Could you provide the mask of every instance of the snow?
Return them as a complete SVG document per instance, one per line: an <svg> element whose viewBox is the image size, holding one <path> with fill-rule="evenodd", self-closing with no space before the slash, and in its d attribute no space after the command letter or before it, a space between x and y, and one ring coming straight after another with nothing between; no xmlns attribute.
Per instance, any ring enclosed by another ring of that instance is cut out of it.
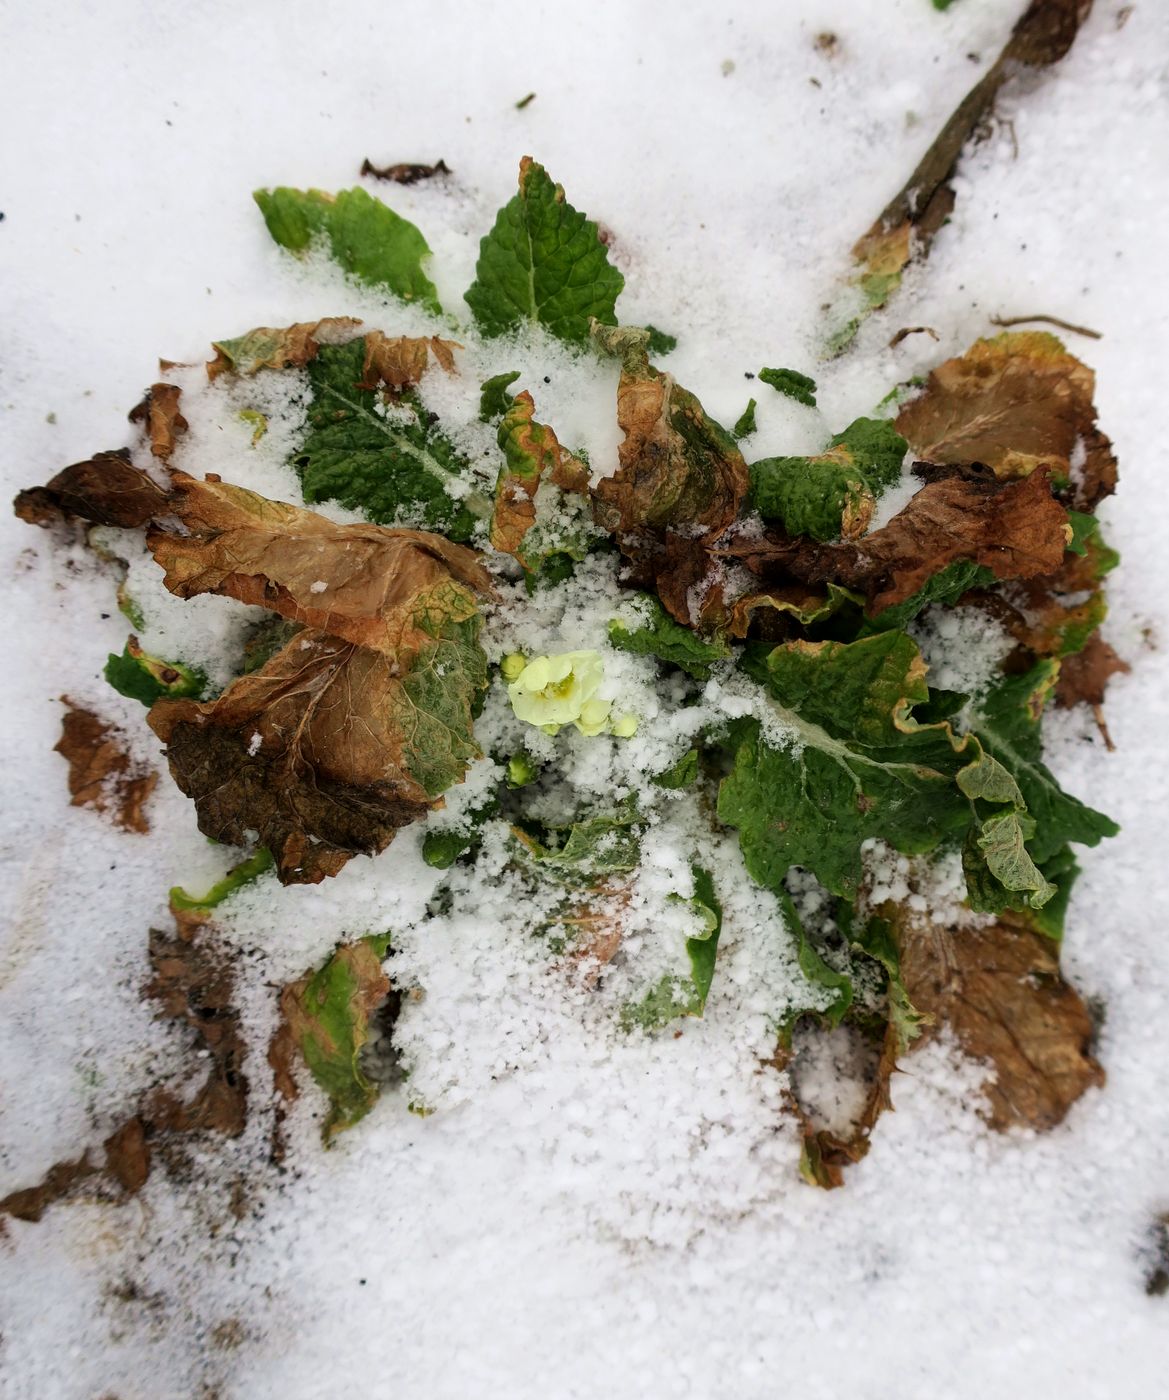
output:
<svg viewBox="0 0 1169 1400"><path fill-rule="evenodd" d="M692 808L663 793L635 894L630 962L594 994L528 933L501 829L490 830L476 884L455 872L439 909L417 828L319 887L280 890L269 877L233 896L219 923L236 955L255 1120L242 1140L200 1152L185 1192L159 1174L123 1208L78 1200L0 1237L5 1305L3 1389L15 1397L311 1397L360 1391L416 1398L597 1395L980 1397L991 1388L1074 1399L1163 1390L1165 1301L1144 1296L1142 1250L1168 1200L1163 1020L1169 970L1158 887L1169 709L1169 560L1161 544L1159 460L1169 322L1161 253L1169 159L1160 128L1169 91L1169 18L1159 6L1098 4L1066 63L1007 92L996 131L963 163L956 211L924 264L842 360L818 360L848 248L903 179L957 99L994 58L1020 3L959 0L942 16L925 0L804 0L791 6L599 3L573 14L554 4L317 7L204 0L180 8L112 3L5 13L3 199L5 349L0 387L10 491L128 437L124 416L167 355L192 423L175 464L238 481L295 500L287 454L303 422L297 374L205 384L212 339L342 313L409 334L430 323L273 251L248 193L261 184L352 185L362 158L447 160L449 180L373 190L426 231L441 301L457 309L484 233L529 150L614 237L625 323L653 322L680 341L663 363L724 423L758 398L750 457L811 451L890 390L993 329L989 316L1047 312L1104 333L1068 345L1097 369L1101 420L1121 456L1122 490L1100 513L1125 562L1110 580L1109 638L1135 668L1109 691L1110 755L1085 714L1055 712L1047 723L1052 765L1067 787L1123 822L1121 838L1083 856L1063 954L1068 976L1105 1011L1098 1052L1110 1078L1047 1137L989 1135L975 1113L982 1072L940 1041L912 1057L866 1158L831 1195L803 1186L771 1052L776 1014L801 977L775 927L776 902L744 877L732 842L710 854L728 926L706 1014L652 1036L614 1033L615 1007L684 956L681 909ZM122 725L138 760L158 762L140 707L113 694L99 674L130 628L114 606L114 577L9 517L0 521L5 550L7 711L0 760L10 780L0 819L8 918L0 978L4 1193L101 1140L143 1088L186 1067L185 1040L140 998L147 927L165 927L167 887L208 888L232 859L197 833L188 801L164 778L149 802L150 837L117 834L91 812L67 807L57 736L62 692ZM393 929L395 979L410 992L397 1039L410 1078L325 1156L312 1094L290 1114L287 1168L273 1187L262 1123L275 986L299 975L342 938ZM603 649L614 700L642 720L633 740L536 735L495 695L483 716L485 742L556 755L578 790L615 800L689 747L676 696L655 694L650 662L606 649L606 588L586 568L579 591L505 602L487 639L493 651ZM615 459L614 369L582 376L562 348L499 346L490 365L518 369L541 418L603 473ZM147 609L143 648L217 667L260 612L221 599L171 600L127 535L128 589ZM996 638L930 633L935 684L978 677ZM876 890L915 886L934 910L956 907L956 871L933 868L931 885L876 848L868 857ZM478 455L493 445L471 396L435 372L426 397ZM808 409L745 378L767 363L814 374L820 407ZM717 669L694 715L733 715L751 702ZM448 799L450 821L491 787L499 768L486 759ZM237 1171L255 1187L239 1220L225 1212L225 1177ZM484 350L466 337L462 375L472 383ZM270 424L253 447L249 407Z"/></svg>

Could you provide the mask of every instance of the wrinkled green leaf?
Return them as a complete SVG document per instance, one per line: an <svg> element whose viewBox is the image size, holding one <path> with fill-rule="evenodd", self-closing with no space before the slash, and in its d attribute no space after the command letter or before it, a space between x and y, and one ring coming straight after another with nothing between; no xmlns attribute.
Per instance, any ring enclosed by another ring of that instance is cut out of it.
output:
<svg viewBox="0 0 1169 1400"><path fill-rule="evenodd" d="M757 378L779 392L807 406L816 406L816 382L809 377L791 369L775 368L765 368L759 371Z"/></svg>
<svg viewBox="0 0 1169 1400"><path fill-rule="evenodd" d="M510 385L520 378L520 371L498 373L481 383L480 410L480 419L485 422L489 422L506 414L513 401L513 397L509 390Z"/></svg>
<svg viewBox="0 0 1169 1400"><path fill-rule="evenodd" d="M609 643L617 649L640 655L651 655L677 666L698 679L706 679L714 662L730 658L731 646L724 640L705 638L676 622L669 616L656 598L647 594L638 596L636 605L646 620L631 627L619 618L611 620L608 627Z"/></svg>
<svg viewBox="0 0 1169 1400"><path fill-rule="evenodd" d="M687 938L686 947L691 970L688 978L667 974L637 1002L626 1006L622 1013L622 1027L627 1030L637 1026L645 1030L656 1029L681 1015L702 1016L713 979L722 920L722 909L714 890L712 877L708 871L696 865L692 867L695 893L692 898L680 900L701 917L705 928L702 934Z"/></svg>
<svg viewBox="0 0 1169 1400"><path fill-rule="evenodd" d="M1103 838L1119 833L1117 823L1062 791L1041 758L1042 748L1041 719L1043 709L1058 676L1058 663L1047 659L1023 675L1006 677L979 699L970 716L969 726L987 752L995 757L1016 781L1036 828L1028 843L1032 857L1041 866L1055 856L1070 842L1094 846Z"/></svg>
<svg viewBox="0 0 1169 1400"><path fill-rule="evenodd" d="M652 779L655 786L668 790L679 790L690 786L697 780L699 769L699 757L697 749L690 749L673 765Z"/></svg>
<svg viewBox="0 0 1169 1400"><path fill-rule="evenodd" d="M465 297L482 331L491 337L536 322L546 327L555 337L581 346L588 342L590 317L606 324L616 324L614 305L625 278L610 264L606 248L599 239L596 225L566 202L562 187L553 182L542 166L525 156L520 165L519 192L500 210L491 232L481 240L475 279Z"/></svg>
<svg viewBox="0 0 1169 1400"><path fill-rule="evenodd" d="M566 827L540 831L539 835L514 825L512 832L526 856L542 869L562 879L590 878L603 874L626 872L636 868L640 857L639 814L633 804L629 804L616 812L582 819Z"/></svg>
<svg viewBox="0 0 1169 1400"><path fill-rule="evenodd" d="M470 538L478 517L476 512L489 513L485 500L474 494L468 464L416 400L406 394L400 404L386 406L382 392L358 387L363 379L364 349L361 340L338 346L324 346L307 368L313 396L308 412L308 433L293 459L307 503L331 500L365 513L374 523L414 525L437 531L460 543Z"/></svg>
<svg viewBox="0 0 1169 1400"><path fill-rule="evenodd" d="M645 329L649 335L647 346L649 354L654 357L663 356L673 351L677 346L678 342L676 337L667 333L652 325L646 325Z"/></svg>
<svg viewBox="0 0 1169 1400"><path fill-rule="evenodd" d="M860 418L832 439L824 453L814 457L780 457L764 459L750 466L753 505L765 519L778 521L789 535L808 535L823 541L860 535L868 527L879 494L899 480L906 444L887 420Z"/></svg>
<svg viewBox="0 0 1169 1400"><path fill-rule="evenodd" d="M755 398L750 398L746 408L734 425L732 435L737 441L755 433L757 429L755 412L757 407Z"/></svg>
<svg viewBox="0 0 1169 1400"><path fill-rule="evenodd" d="M274 241L294 253L306 252L318 238L327 241L332 256L343 270L363 282L382 287L407 302L416 302L437 313L441 311L434 285L421 268L431 251L419 229L360 187L355 187L332 196L321 191L281 187L256 191L254 197Z"/></svg>

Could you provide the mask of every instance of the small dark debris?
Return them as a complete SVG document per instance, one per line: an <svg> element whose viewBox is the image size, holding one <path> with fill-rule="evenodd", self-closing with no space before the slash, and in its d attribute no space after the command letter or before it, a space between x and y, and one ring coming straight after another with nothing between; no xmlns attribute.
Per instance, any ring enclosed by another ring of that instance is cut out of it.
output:
<svg viewBox="0 0 1169 1400"><path fill-rule="evenodd" d="M514 104L517 110L524 110L536 97L536 92L531 92Z"/></svg>
<svg viewBox="0 0 1169 1400"><path fill-rule="evenodd" d="M364 158L359 175L406 185L410 185L432 177L450 175L452 172L443 159L439 159L434 165L419 163L398 163L382 167L375 166L369 159Z"/></svg>

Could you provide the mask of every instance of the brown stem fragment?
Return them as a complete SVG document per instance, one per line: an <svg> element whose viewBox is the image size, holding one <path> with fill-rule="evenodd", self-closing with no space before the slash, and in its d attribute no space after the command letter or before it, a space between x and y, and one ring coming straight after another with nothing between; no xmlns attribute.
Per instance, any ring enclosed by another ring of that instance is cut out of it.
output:
<svg viewBox="0 0 1169 1400"><path fill-rule="evenodd" d="M1008 317L990 316L991 324L1004 328L1008 328L1025 324L1041 323L1055 326L1071 333L1094 339L1102 339L1102 333L1098 331L1075 324L1054 316L1039 314L1040 315Z"/></svg>

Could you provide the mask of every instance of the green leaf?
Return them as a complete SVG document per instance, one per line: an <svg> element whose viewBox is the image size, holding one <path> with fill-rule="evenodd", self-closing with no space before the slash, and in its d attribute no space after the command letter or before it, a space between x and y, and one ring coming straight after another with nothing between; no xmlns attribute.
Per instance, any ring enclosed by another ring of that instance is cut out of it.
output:
<svg viewBox="0 0 1169 1400"><path fill-rule="evenodd" d="M422 856L425 863L435 869L448 869L461 857L479 845L484 825L499 812L500 803L497 794L492 794L487 800L470 810L454 825L426 831L422 843Z"/></svg>
<svg viewBox="0 0 1169 1400"><path fill-rule="evenodd" d="M854 991L852 980L847 974L837 971L826 962L806 932L787 890L782 888L777 891L788 928L796 936L798 965L806 978L815 985L831 993L833 999L827 1007L817 1012L833 1027L838 1026L852 1006Z"/></svg>
<svg viewBox="0 0 1169 1400"><path fill-rule="evenodd" d="M468 719L488 685L487 657L478 643L480 619L476 616L459 623L440 618L434 626L435 644L421 649L402 680L400 692L393 701L392 724L409 738L403 750L403 766L431 799L441 795L451 784L461 781L468 765L481 755ZM418 625L426 626L416 614Z"/></svg>
<svg viewBox="0 0 1169 1400"><path fill-rule="evenodd" d="M972 561L958 560L947 565L931 577L921 589L903 602L885 609L874 618L865 618L862 627L864 633L903 628L926 607L932 604L950 605L969 590L990 587L997 582L993 571Z"/></svg>
<svg viewBox="0 0 1169 1400"><path fill-rule="evenodd" d="M136 637L130 636L121 655L109 654L103 673L105 679L119 694L138 701L149 708L160 698L201 697L206 687L206 676L202 669L179 662L166 661L148 654L141 649Z"/></svg>
<svg viewBox="0 0 1169 1400"><path fill-rule="evenodd" d="M757 404L755 398L750 398L747 407L736 422L732 430L732 435L737 441L755 433L757 429L755 412Z"/></svg>
<svg viewBox="0 0 1169 1400"><path fill-rule="evenodd" d="M730 658L731 648L725 640L706 639L678 623L667 614L659 601L650 594L637 595L636 604L645 620L632 628L620 619L612 619L608 624L609 643L617 649L639 655L651 655L677 666L698 679L706 679L714 662Z"/></svg>
<svg viewBox="0 0 1169 1400"><path fill-rule="evenodd" d="M565 201L562 187L553 183L542 166L525 156L520 165L519 192L500 210L491 232L481 240L475 280L465 295L475 319L486 336L495 336L525 325L540 323L558 338L574 345L588 344L590 317L609 325L616 324L614 306L625 279L609 262L607 250L598 237L597 226Z"/></svg>
<svg viewBox="0 0 1169 1400"><path fill-rule="evenodd" d="M697 780L699 769L699 755L697 749L690 749L673 765L652 779L653 785L666 790L680 790L690 786Z"/></svg>
<svg viewBox="0 0 1169 1400"><path fill-rule="evenodd" d="M208 910L217 906L238 889L252 882L273 867L274 861L271 853L266 848L259 848L253 855L232 868L202 896L191 895L181 887L172 887L169 892L169 898L172 908L185 911L196 910Z"/></svg>
<svg viewBox="0 0 1169 1400"><path fill-rule="evenodd" d="M363 1118L379 1097L381 1086L366 1076L359 1055L368 1038L370 1021L385 999L390 985L381 968L390 943L390 935L370 935L350 944L342 944L320 969L284 990L280 1002L288 1031L318 1086L326 1092L332 1106L322 1130L325 1143Z"/></svg>
<svg viewBox="0 0 1169 1400"><path fill-rule="evenodd" d="M473 534L479 512L489 514L489 504L471 492L469 465L417 401L407 394L398 405L387 406L381 391L359 388L363 378L364 346L360 340L345 345L324 346L307 368L313 396L308 412L308 433L292 460L308 504L332 499L378 523L416 526L440 532L460 543Z"/></svg>
<svg viewBox="0 0 1169 1400"><path fill-rule="evenodd" d="M676 337L665 332L652 325L646 325L645 329L649 334L647 348L650 355L654 357L663 356L673 351L677 346L678 342Z"/></svg>
<svg viewBox="0 0 1169 1400"><path fill-rule="evenodd" d="M901 975L899 953L891 925L884 919L872 918L858 931L850 931L852 939L861 950L880 964L886 973L888 1009L888 1021L895 1035L897 1059L905 1054L912 1042L920 1036L923 1026L933 1018L917 1012L910 999Z"/></svg>
<svg viewBox="0 0 1169 1400"><path fill-rule="evenodd" d="M279 187L273 190L257 190L253 196L276 243L294 253L305 253L316 240L326 239L331 253L341 268L356 279L386 289L406 302L416 302L437 313L441 312L435 287L421 268L431 251L419 229L358 186L333 196L320 191Z"/></svg>
<svg viewBox="0 0 1169 1400"><path fill-rule="evenodd" d="M500 373L487 379L481 384L480 411L480 421L489 422L506 414L513 403L513 397L508 391L510 385L520 378L520 371Z"/></svg>
<svg viewBox="0 0 1169 1400"><path fill-rule="evenodd" d="M1041 717L1044 706L1058 676L1058 662L1047 659L1023 675L1006 677L982 697L970 715L969 726L987 752L995 757L1016 781L1036 829L1028 844L1033 859L1041 867L1070 842L1094 846L1103 838L1117 834L1120 828L1111 819L1062 791L1042 759Z"/></svg>
<svg viewBox="0 0 1169 1400"><path fill-rule="evenodd" d="M640 839L637 829L641 818L632 802L616 812L582 819L564 828L543 829L538 835L522 827L513 826L512 833L528 858L540 868L561 879L593 878L598 875L625 872L635 869L640 859Z"/></svg>
<svg viewBox="0 0 1169 1400"><path fill-rule="evenodd" d="M765 519L779 521L788 535L809 535L821 541L837 539L842 533L851 538L864 532L873 513L877 497L900 478L906 444L887 420L860 418L833 438L823 454L813 457L781 457L764 459L750 466L753 505Z"/></svg>
<svg viewBox="0 0 1169 1400"><path fill-rule="evenodd" d="M807 406L816 406L815 396L817 387L815 381L809 377L791 369L775 368L765 368L759 371L757 378L779 392Z"/></svg>
<svg viewBox="0 0 1169 1400"><path fill-rule="evenodd" d="M621 1024L627 1030L637 1026L645 1030L656 1029L681 1015L702 1016L713 979L722 920L722 909L715 893L710 873L696 864L692 869L695 893L691 899L679 899L703 918L704 933L687 938L686 947L691 970L689 979L668 973L638 1002L626 1006L622 1011Z"/></svg>
<svg viewBox="0 0 1169 1400"><path fill-rule="evenodd" d="M948 727L915 725L910 710L929 699L917 646L904 634L889 632L854 643L795 643L775 648L767 659L767 684L776 718L793 736L784 749L768 743L757 720L740 721L733 732L734 769L722 784L717 805L720 820L737 827L748 870L760 884L782 896L784 877L793 865L809 869L828 890L851 900L857 895L862 871L861 846L866 839L881 837L904 853L924 853L949 836L962 836L971 821L970 803L953 782L960 763Z"/></svg>

